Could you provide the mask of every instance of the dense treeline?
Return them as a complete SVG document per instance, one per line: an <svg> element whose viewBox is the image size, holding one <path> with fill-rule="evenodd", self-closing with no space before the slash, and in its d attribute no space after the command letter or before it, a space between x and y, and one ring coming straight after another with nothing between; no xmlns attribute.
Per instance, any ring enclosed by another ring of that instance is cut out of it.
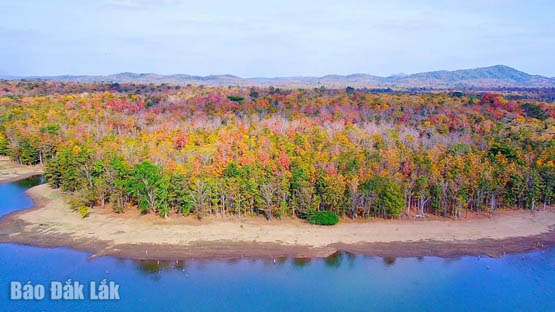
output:
<svg viewBox="0 0 555 312"><path fill-rule="evenodd" d="M160 84L144 84L128 83L106 82L82 83L58 81L30 80L12 81L0 80L0 96L8 97L12 98L26 96L40 96L56 94L73 94L82 93L105 92L110 92L143 95L152 95L176 93L181 87L177 85L169 85L164 83Z"/></svg>
<svg viewBox="0 0 555 312"><path fill-rule="evenodd" d="M291 90L247 88L217 88L197 86L159 88L154 94L138 94L122 91L93 90L98 84L82 84L77 93L22 96L28 84L22 83L19 87L20 96L11 96L8 91L0 100L0 152L24 164L45 163L47 180L51 185L73 193L82 208L108 205L117 213L135 207L146 213L195 215L226 214L242 215L264 214L267 218L288 216L311 217L318 211L329 211L349 217L397 217L404 214L421 216L428 213L446 216L460 216L467 211L493 211L499 207L514 207L532 209L553 203L555 177L554 104L527 100L508 100L497 94L471 95L455 92L431 94L367 93L348 88L344 90Z"/></svg>

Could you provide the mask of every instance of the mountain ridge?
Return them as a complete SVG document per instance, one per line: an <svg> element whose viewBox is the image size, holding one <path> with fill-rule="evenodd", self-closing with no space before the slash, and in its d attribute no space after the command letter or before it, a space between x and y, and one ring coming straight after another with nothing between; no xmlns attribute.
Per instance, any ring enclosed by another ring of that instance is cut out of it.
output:
<svg viewBox="0 0 555 312"><path fill-rule="evenodd" d="M358 87L427 88L461 88L484 87L555 87L555 78L529 74L505 65L494 65L494 66L455 70L451 71L442 70L410 74L398 74L385 77L372 75L364 73L357 73L345 75L330 74L318 77L310 76L262 77L243 78L238 76L227 74L201 76L185 74L176 74L164 75L153 73L141 73L125 72L109 75L70 75L48 76L0 76L0 79L7 80L65 81L70 82L107 82L130 83L162 83L182 85L190 84L197 85L224 86L229 85L266 87L270 86L281 87L343 87L347 86Z"/></svg>

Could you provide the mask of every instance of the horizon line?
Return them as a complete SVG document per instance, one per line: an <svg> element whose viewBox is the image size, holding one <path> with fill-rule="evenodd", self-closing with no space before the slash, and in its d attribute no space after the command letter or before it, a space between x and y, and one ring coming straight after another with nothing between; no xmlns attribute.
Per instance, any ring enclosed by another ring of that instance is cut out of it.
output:
<svg viewBox="0 0 555 312"><path fill-rule="evenodd" d="M175 76L182 75L194 77L217 77L228 76L243 79L267 79L290 78L322 78L330 76L343 76L343 77L359 75L364 75L382 78L386 78L408 76L427 73L442 72L453 72L469 70L485 69L499 67L515 70L532 76L538 76L551 79L555 79L555 76L551 77L538 74L534 74L522 71L514 67L502 64L495 64L497 65L484 66L449 70L443 69L416 72L412 73L399 73L382 76L363 72L355 72L347 74L330 73L323 75L314 75L304 74L300 75L266 76L241 76L229 73L219 74L208 74L204 75L198 74L176 73L168 74L162 74L155 72L143 72L125 71L108 74L67 74L45 75L36 74L30 75L0 74L0 77L21 78L43 78L66 77L104 77L125 74L148 75L171 76Z"/></svg>

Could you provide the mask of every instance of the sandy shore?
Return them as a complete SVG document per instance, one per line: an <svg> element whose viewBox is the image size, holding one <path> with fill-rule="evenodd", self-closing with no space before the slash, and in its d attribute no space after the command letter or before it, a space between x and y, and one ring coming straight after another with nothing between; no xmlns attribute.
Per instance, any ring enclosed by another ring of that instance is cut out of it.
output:
<svg viewBox="0 0 555 312"><path fill-rule="evenodd" d="M191 217L174 216L168 220L151 215L140 216L136 210L119 215L100 208L93 210L89 217L83 219L78 213L71 211L64 201L64 195L58 190L53 190L47 184L30 188L27 193L37 204L30 210L16 212L0 219L0 242L11 242L50 247L66 246L91 252L96 256L111 255L140 259L180 259L203 258L270 257L290 256L295 257L323 257L341 251L383 256L415 256L436 255L445 257L483 254L491 256L501 256L505 253L521 252L555 245L555 210L533 212L519 211L504 212L492 217L485 216L471 219L422 221L400 220L378 220L363 222L344 222L332 227L315 226L299 220L288 220L267 222L263 218L227 219L209 218L201 222Z"/></svg>
<svg viewBox="0 0 555 312"><path fill-rule="evenodd" d="M34 176L39 175L43 173L43 168L40 166L29 166L19 165L11 161L8 157L4 156L0 156L0 183L8 183Z"/></svg>

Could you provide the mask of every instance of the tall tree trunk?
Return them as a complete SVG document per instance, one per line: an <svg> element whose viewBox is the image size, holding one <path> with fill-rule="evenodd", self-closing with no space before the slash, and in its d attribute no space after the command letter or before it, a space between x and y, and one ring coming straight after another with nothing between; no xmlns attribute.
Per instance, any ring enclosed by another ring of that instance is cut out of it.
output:
<svg viewBox="0 0 555 312"><path fill-rule="evenodd" d="M406 209L406 215L409 216L410 214L410 209L412 197L413 196L409 193L407 200Z"/></svg>

